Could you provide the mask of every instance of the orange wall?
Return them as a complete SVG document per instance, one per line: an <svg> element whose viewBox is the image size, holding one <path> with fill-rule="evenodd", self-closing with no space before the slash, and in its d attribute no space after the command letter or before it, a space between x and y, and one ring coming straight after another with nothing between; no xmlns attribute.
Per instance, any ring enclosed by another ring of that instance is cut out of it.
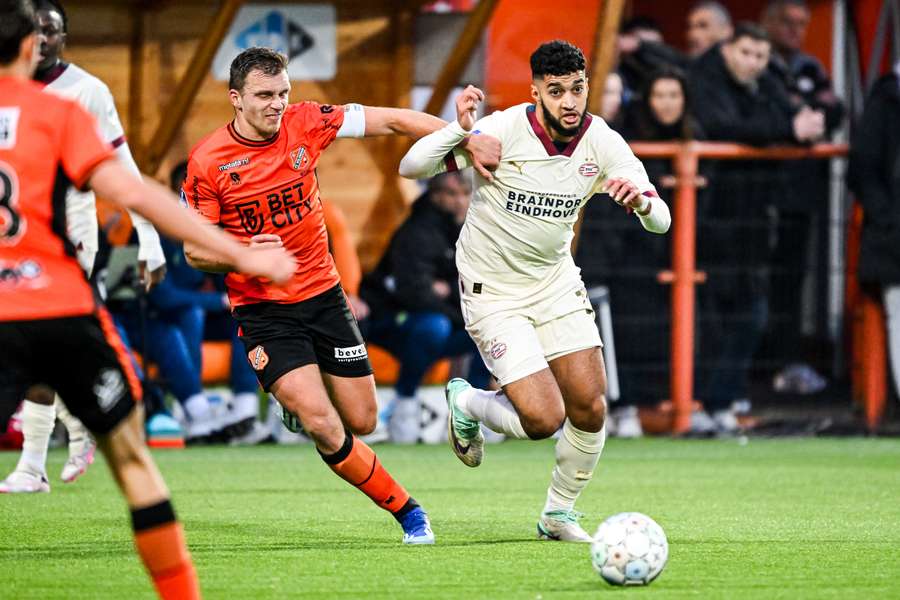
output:
<svg viewBox="0 0 900 600"><path fill-rule="evenodd" d="M546 0L501 0L492 18L488 33L488 45L486 73L487 104L493 108L503 108L529 100L530 66L528 60L533 50L543 42L559 38L572 42L584 50L589 59L599 18L601 1L595 0L558 0L549 4Z"/></svg>

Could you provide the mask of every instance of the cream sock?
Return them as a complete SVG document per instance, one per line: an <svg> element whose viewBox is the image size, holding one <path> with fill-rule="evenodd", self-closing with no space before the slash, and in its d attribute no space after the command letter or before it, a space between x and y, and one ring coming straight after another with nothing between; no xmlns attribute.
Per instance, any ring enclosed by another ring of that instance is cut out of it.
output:
<svg viewBox="0 0 900 600"><path fill-rule="evenodd" d="M579 495L591 479L603 449L606 437L605 427L598 432L587 432L576 429L567 418L556 446L556 465L553 471L543 512L558 510L572 510Z"/></svg>
<svg viewBox="0 0 900 600"><path fill-rule="evenodd" d="M44 475L46 471L47 452L50 438L55 423L56 413L53 405L45 405L25 400L22 412L22 421L24 441L21 455L16 467L16 471L23 471L38 475Z"/></svg>
<svg viewBox="0 0 900 600"><path fill-rule="evenodd" d="M519 417L506 395L501 391L490 391L472 388L460 393L457 398L457 405L468 417L479 421L493 431L518 439L529 439L523 428Z"/></svg>
<svg viewBox="0 0 900 600"><path fill-rule="evenodd" d="M70 413L58 395L57 394L54 405L57 417L62 421L68 432L68 441L69 455L74 456L82 452L84 444L89 438L89 432L82 422Z"/></svg>

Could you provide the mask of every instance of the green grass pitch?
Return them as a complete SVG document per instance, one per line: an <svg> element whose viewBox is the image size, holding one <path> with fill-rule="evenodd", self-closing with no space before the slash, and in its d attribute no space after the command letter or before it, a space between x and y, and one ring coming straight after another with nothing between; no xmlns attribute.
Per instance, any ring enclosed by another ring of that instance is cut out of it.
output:
<svg viewBox="0 0 900 600"><path fill-rule="evenodd" d="M670 561L662 576L648 588L611 588L591 571L587 546L536 541L534 530L553 462L553 442L511 442L487 447L485 463L478 469L464 468L446 447L375 447L384 463L430 513L438 542L435 547L402 547L399 526L366 498L333 475L310 447L209 448L155 452L184 524L206 598L454 598L582 599L608 594L669 598L900 598L900 440L839 439L751 440L744 446L736 441L610 440L594 480L578 503L590 532L607 516L620 511L645 511L664 527L670 543ZM81 481L68 487L57 480L65 453L57 449L50 458L51 495L0 497L0 598L151 598L151 587L133 551L126 509L100 459ZM0 472L12 469L17 453L1 453Z"/></svg>

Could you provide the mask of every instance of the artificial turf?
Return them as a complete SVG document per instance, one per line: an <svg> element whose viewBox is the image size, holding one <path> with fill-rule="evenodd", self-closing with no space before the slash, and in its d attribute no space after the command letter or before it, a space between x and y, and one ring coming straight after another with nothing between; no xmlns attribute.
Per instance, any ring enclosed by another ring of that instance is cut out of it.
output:
<svg viewBox="0 0 900 600"><path fill-rule="evenodd" d="M664 526L671 547L667 570L648 588L612 588L591 571L587 546L535 541L534 529L553 463L553 442L510 442L487 447L485 463L476 470L462 466L445 446L376 446L382 461L429 511L437 539L435 547L402 547L399 525L367 499L331 473L310 446L237 448L215 447L155 453L185 527L205 596L209 598L479 598L591 598L611 593L672 598L900 598L900 441L893 439L807 439L751 440L745 444L738 440L682 441L663 439L609 441L596 476L578 505L591 532L604 517L623 511L645 512ZM51 495L0 496L0 598L151 598L152 589L133 551L127 513L101 458L76 485L63 485L57 478L66 454L60 449L50 455ZM16 453L0 453L0 471L6 473L15 465Z"/></svg>

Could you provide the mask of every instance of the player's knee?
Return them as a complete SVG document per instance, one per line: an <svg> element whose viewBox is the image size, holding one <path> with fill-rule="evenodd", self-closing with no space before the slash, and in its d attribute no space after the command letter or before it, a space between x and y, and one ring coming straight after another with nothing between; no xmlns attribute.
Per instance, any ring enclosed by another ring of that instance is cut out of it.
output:
<svg viewBox="0 0 900 600"><path fill-rule="evenodd" d="M377 411L373 408L372 410L358 411L346 418L346 425L354 435L366 435L373 432L377 425Z"/></svg>
<svg viewBox="0 0 900 600"><path fill-rule="evenodd" d="M545 439L551 437L562 425L565 419L565 412L562 410L550 410L540 415L536 415L530 418L522 418L522 423L523 429L530 439L535 440Z"/></svg>
<svg viewBox="0 0 900 600"><path fill-rule="evenodd" d="M607 409L605 398L602 394L597 394L579 408L570 411L569 419L575 427L581 430L595 432L603 428L606 419Z"/></svg>

